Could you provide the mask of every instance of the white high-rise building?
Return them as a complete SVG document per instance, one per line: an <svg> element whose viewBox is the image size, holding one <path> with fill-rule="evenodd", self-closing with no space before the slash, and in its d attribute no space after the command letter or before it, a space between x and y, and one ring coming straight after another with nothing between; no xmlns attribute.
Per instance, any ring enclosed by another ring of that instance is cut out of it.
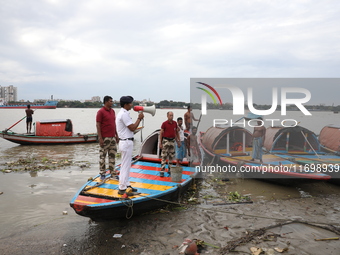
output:
<svg viewBox="0 0 340 255"><path fill-rule="evenodd" d="M1 86L0 84L0 103L1 101L4 105L5 104L12 101L17 101L17 87L12 86L14 85L5 86Z"/></svg>

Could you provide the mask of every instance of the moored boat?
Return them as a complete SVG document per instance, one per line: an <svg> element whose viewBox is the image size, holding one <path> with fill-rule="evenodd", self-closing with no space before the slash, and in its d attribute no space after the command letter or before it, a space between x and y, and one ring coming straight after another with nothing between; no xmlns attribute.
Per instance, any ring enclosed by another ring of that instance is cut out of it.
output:
<svg viewBox="0 0 340 255"><path fill-rule="evenodd" d="M61 120L47 120L39 121L35 122L35 129L34 133L30 134L23 134L12 132L8 130L0 131L0 137L7 140L18 144L25 145L48 145L67 144L88 143L92 143L97 141L97 133L87 134L73 133L73 126L71 120L67 119L63 119Z"/></svg>
<svg viewBox="0 0 340 255"><path fill-rule="evenodd" d="M339 171L340 167L340 157L333 154L328 154L322 151L322 147L315 133L301 126L296 126L294 127L288 127L284 128L280 127L271 127L267 129L265 141L264 145L267 151L268 151L272 154L279 156L297 163L304 166L305 169L315 173L324 173L331 176L331 180L329 181L340 184L340 175Z"/></svg>
<svg viewBox="0 0 340 255"><path fill-rule="evenodd" d="M70 202L70 206L74 209L77 214L96 220L109 220L121 218L130 218L134 215L141 214L161 207L177 200L180 195L187 190L195 175L194 168L190 167L187 161L183 162L182 169L183 169L182 176L178 182L173 182L171 176L160 177L159 173L161 165L160 152L158 145L159 130L156 130L143 141L139 155L134 157L131 164L130 181L132 186L138 189L138 193L126 198L118 194L118 186L119 182L116 178L108 178L102 183L98 175L83 185ZM118 164L117 171L121 167Z"/></svg>
<svg viewBox="0 0 340 255"><path fill-rule="evenodd" d="M340 127L331 125L326 125L328 126L323 127L319 134L318 139L322 147L325 151L334 153L340 155Z"/></svg>
<svg viewBox="0 0 340 255"><path fill-rule="evenodd" d="M56 109L58 102L59 101L47 101L43 104L28 103L22 104L12 104L0 105L0 109L23 109L27 108L27 104L30 104L32 110L33 109Z"/></svg>
<svg viewBox="0 0 340 255"><path fill-rule="evenodd" d="M214 164L229 165L233 168L228 168L228 172L233 173L241 173L247 177L261 179L269 179L276 182L289 183L293 178L298 181L305 180L326 180L331 179L329 175L321 173L312 173L303 166L285 158L271 153L262 156L263 163L256 161L251 161L252 145L252 134L247 130L241 127L230 127L226 128L210 127L205 133L201 132L200 137L201 146L205 153L209 158L211 166Z"/></svg>

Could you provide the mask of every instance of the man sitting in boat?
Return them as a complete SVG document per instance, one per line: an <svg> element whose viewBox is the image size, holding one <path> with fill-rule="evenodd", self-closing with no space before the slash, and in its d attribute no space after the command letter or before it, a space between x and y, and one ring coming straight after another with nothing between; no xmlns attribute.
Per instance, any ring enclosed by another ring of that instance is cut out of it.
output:
<svg viewBox="0 0 340 255"><path fill-rule="evenodd" d="M173 158L174 160L175 154L175 147L174 145L175 139L179 148L181 146L178 134L177 125L176 121L173 120L173 112L168 112L167 115L168 120L162 123L161 128L159 140L159 146L162 151L161 156L162 160L161 161L161 166L160 177L164 177L165 168L166 166L166 161L168 157L168 162L169 172L170 174L170 168Z"/></svg>
<svg viewBox="0 0 340 255"><path fill-rule="evenodd" d="M263 155L262 149L262 145L263 147L265 137L266 129L263 125L263 123L262 118L258 118L257 125L259 126L254 127L253 138L253 152L251 161L253 161L256 159L260 160L261 163L263 163L262 158L262 153Z"/></svg>

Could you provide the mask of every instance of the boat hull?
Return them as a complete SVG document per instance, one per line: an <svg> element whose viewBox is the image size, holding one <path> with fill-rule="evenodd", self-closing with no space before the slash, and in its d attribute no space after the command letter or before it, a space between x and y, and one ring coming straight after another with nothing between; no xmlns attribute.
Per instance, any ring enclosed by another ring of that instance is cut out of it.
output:
<svg viewBox="0 0 340 255"><path fill-rule="evenodd" d="M40 136L30 135L11 133L4 132L0 132L0 137L9 141L15 143L22 145L49 145L68 144L91 143L93 143L97 141L97 135L95 134L88 134L72 136Z"/></svg>
<svg viewBox="0 0 340 255"><path fill-rule="evenodd" d="M42 105L36 106L32 105L31 108L34 109L56 109L56 104L55 106L51 105L52 106L46 106ZM28 107L26 106L1 106L0 109L25 109Z"/></svg>
<svg viewBox="0 0 340 255"><path fill-rule="evenodd" d="M129 197L129 199L124 199L118 193L118 189L119 181L114 179L108 180L98 186L87 191L88 187L99 185L99 175L92 180L88 182L81 188L70 202L70 206L74 209L77 214L87 217L97 221L106 220L111 220L123 218L128 218L145 213L164 206L177 201L180 195L184 193L189 188L194 176L194 169L187 166L183 166L183 173L181 182L172 182L171 178L166 172L165 177L159 177L160 163L154 160L149 161L142 158L144 157L137 157L132 165L130 175L131 185L138 189L139 194Z"/></svg>
<svg viewBox="0 0 340 255"><path fill-rule="evenodd" d="M30 105L31 109L56 109L58 102L56 101L48 101L43 104L33 104L29 103L22 105L24 104L14 105L0 105L0 109L26 109L28 104Z"/></svg>

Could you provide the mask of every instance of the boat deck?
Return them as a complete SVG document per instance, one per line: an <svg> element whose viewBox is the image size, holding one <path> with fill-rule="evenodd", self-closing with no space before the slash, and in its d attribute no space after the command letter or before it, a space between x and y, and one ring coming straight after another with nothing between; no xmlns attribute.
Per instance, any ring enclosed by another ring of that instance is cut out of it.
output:
<svg viewBox="0 0 340 255"><path fill-rule="evenodd" d="M131 186L138 189L138 194L130 197L135 203L147 197L155 197L162 196L166 193L178 188L179 183L171 181L171 177L166 172L164 177L160 177L159 174L161 167L160 163L137 161L131 166L130 173L130 180ZM104 183L97 187L92 187L98 185L100 180L98 175L94 180L86 184L83 189L88 191L82 191L80 195L73 200L75 204L91 206L95 206L99 204L112 203L120 204L122 196L118 194L118 189L119 181L114 179L109 179ZM182 166L183 169L181 185L192 179L191 175L194 174L194 170L189 167Z"/></svg>

